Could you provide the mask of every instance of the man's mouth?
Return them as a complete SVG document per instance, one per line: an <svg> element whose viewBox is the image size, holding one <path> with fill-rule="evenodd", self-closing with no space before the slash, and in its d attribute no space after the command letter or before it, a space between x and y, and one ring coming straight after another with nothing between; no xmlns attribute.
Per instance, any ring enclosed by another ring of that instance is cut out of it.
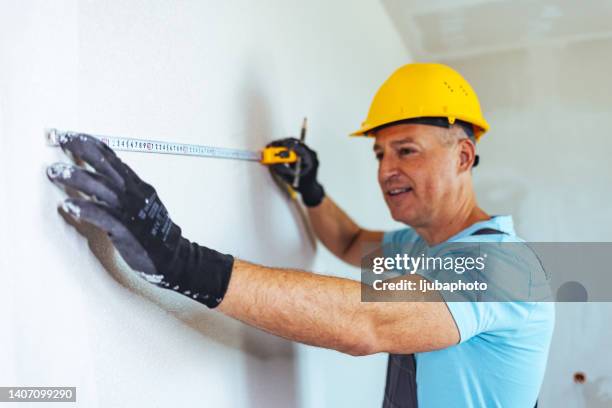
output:
<svg viewBox="0 0 612 408"><path fill-rule="evenodd" d="M412 191L412 188L408 187L405 187L401 188L397 188L389 189L387 192L388 195L392 197L399 196L399 195L408 193Z"/></svg>

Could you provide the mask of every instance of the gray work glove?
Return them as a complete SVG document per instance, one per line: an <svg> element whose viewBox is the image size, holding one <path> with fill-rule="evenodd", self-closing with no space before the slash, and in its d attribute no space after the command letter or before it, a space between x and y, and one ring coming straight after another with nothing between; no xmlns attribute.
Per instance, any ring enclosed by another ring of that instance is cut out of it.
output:
<svg viewBox="0 0 612 408"><path fill-rule="evenodd" d="M88 198L71 198L64 201L63 208L74 218L88 222L105 231L118 251L130 267L139 272L144 279L158 286L176 291L213 308L221 302L227 290L235 258L191 242L181 236L180 226L174 224L154 188L139 178L137 174L119 159L111 148L90 135L72 133L60 136L60 146L66 152L90 165L95 173L67 163L57 163L48 167L47 174L50 180L56 184L74 189L84 194Z"/></svg>
<svg viewBox="0 0 612 408"><path fill-rule="evenodd" d="M309 207L316 207L322 202L325 195L323 187L317 180L317 175L319 163L316 153L298 139L294 138L287 138L271 142L268 146L277 147L284 147L295 152L301 160L299 179L299 184L296 190L300 193L303 203ZM270 166L271 171L282 179L282 180L291 186L295 177L297 166L295 162L290 164L275 164Z"/></svg>

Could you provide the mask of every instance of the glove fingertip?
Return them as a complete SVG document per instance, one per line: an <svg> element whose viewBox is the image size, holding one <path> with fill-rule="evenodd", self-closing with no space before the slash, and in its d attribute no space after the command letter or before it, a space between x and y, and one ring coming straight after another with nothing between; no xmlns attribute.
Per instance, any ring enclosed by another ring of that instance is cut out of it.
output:
<svg viewBox="0 0 612 408"><path fill-rule="evenodd" d="M49 180L55 182L61 179L67 179L71 177L74 172L75 167L69 164L61 162L57 162L48 166L46 170L46 174Z"/></svg>
<svg viewBox="0 0 612 408"><path fill-rule="evenodd" d="M268 142L270 143L266 144L266 147L277 147L281 146L280 141L278 140L274 140L276 141Z"/></svg>
<svg viewBox="0 0 612 408"><path fill-rule="evenodd" d="M74 218L78 220L80 220L81 216L81 211L82 209L78 202L78 200L72 199L66 199L62 204L61 206L63 211L68 214Z"/></svg>
<svg viewBox="0 0 612 408"><path fill-rule="evenodd" d="M295 172L290 168L292 167L287 166L284 164L275 164L270 166L273 173L274 173L282 177L293 177Z"/></svg>
<svg viewBox="0 0 612 408"><path fill-rule="evenodd" d="M62 210L78 221L84 221L93 225L108 233L110 233L121 228L121 223L118 216L111 209L104 205L90 201L90 200L78 198L68 198L62 204Z"/></svg>
<svg viewBox="0 0 612 408"><path fill-rule="evenodd" d="M268 147L291 147L295 145L297 143L299 143L299 140L295 138L290 137L288 138L278 139L271 142L266 145Z"/></svg>

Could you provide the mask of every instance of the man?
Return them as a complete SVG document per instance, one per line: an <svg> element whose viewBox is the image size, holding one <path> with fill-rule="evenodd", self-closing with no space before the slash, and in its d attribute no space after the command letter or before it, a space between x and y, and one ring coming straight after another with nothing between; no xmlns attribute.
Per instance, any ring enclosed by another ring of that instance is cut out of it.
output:
<svg viewBox="0 0 612 408"><path fill-rule="evenodd" d="M91 165L96 172L58 162L47 170L50 180L96 198L70 198L63 203L65 211L106 231L119 252L131 267L153 284L177 291L238 320L284 338L357 356L383 352L390 353L384 407L416 406L427 407L533 407L544 373L554 320L554 305L528 299L522 302L455 302L438 293L436 302L363 302L360 282L286 269L270 268L239 260L182 238L180 228L173 223L153 187L144 182L105 145L86 135L67 135L59 141L64 150ZM331 199L317 180L318 159L314 152L294 138L273 143L293 149L302 159L299 190L317 236L336 256L353 265L360 265L366 244L418 244L429 249L448 242L475 241L518 241L509 216L491 217L477 205L473 189L471 171L476 162L475 143L488 128L474 90L457 72L442 64L409 64L397 70L382 86L373 100L367 119L355 134L375 137L374 152L379 162L378 181L393 218L411 227L388 233L361 229ZM289 183L293 181L295 166L275 165L272 170Z"/></svg>

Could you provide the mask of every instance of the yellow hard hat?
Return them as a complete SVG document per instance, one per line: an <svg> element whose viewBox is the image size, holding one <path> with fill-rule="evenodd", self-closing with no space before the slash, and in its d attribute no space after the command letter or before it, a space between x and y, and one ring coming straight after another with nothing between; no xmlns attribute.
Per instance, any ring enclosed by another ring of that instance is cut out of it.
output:
<svg viewBox="0 0 612 408"><path fill-rule="evenodd" d="M435 63L411 63L403 66L396 70L382 85L374 97L367 116L360 129L352 133L351 136L368 136L369 132L381 126L409 119L436 117L448 118L448 124L453 124L457 119L473 125L476 141L490 128L482 114L478 97L470 85L458 72L446 65Z"/></svg>

